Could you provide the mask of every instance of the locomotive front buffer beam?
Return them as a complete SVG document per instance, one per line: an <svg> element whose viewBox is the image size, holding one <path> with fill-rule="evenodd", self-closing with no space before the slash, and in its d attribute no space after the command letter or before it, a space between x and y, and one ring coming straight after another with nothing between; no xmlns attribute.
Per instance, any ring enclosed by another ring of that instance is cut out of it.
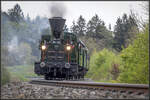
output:
<svg viewBox="0 0 150 100"><path fill-rule="evenodd" d="M45 64L44 62L35 62L34 68L34 72L38 75L39 75L54 74L50 76L56 77L58 75L63 75L67 76L65 75L70 76L77 76L78 72L78 65L76 64L72 64L63 62L59 62L58 64L58 62L56 63L52 62L54 63L49 63Z"/></svg>

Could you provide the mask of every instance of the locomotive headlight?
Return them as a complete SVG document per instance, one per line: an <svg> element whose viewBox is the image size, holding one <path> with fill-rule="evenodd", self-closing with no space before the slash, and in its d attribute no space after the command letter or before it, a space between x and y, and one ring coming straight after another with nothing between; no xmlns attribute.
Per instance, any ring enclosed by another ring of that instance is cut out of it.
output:
<svg viewBox="0 0 150 100"><path fill-rule="evenodd" d="M67 45L66 48L67 51L70 51L71 50L71 46L69 45Z"/></svg>
<svg viewBox="0 0 150 100"><path fill-rule="evenodd" d="M43 50L47 49L46 48L45 44L44 46L43 44L41 48L43 49L41 50Z"/></svg>

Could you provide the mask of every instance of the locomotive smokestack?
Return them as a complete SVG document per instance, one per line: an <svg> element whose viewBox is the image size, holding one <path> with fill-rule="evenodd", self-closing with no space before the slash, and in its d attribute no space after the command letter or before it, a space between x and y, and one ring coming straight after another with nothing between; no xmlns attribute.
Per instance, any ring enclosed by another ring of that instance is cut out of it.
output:
<svg viewBox="0 0 150 100"><path fill-rule="evenodd" d="M56 39L59 38L60 38L60 36L63 30L64 25L66 20L61 17L54 17L50 19L49 20L50 24L52 33L53 35Z"/></svg>

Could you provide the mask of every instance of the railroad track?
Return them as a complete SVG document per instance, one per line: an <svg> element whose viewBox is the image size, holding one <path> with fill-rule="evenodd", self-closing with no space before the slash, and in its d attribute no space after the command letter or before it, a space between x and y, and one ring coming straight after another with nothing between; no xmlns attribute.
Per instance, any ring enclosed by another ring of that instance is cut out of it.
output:
<svg viewBox="0 0 150 100"><path fill-rule="evenodd" d="M149 85L143 84L132 84L116 83L106 83L96 82L80 81L62 81L46 80L32 80L28 83L35 84L44 85L55 86L64 87L79 88L89 89L93 89L97 90L97 89L105 91L105 90L112 91L120 91L122 93L128 92L129 94L133 93L131 94L149 94Z"/></svg>

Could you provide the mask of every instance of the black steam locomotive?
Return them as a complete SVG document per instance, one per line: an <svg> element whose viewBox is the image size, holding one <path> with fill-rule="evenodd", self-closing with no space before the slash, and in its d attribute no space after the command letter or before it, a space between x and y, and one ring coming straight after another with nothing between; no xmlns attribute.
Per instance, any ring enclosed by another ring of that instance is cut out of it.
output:
<svg viewBox="0 0 150 100"><path fill-rule="evenodd" d="M42 35L40 42L40 46L39 47L41 51L41 58L39 62L35 62L34 69L35 73L38 75L44 75L44 76L46 80L59 79L64 80L75 79L79 79L84 78L85 75L88 70L87 65L87 48L81 40L79 40L75 34L68 32L64 32L63 29L65 23L65 19L64 19L60 17L54 17L50 19L49 20L51 28L51 34L47 35Z"/></svg>

